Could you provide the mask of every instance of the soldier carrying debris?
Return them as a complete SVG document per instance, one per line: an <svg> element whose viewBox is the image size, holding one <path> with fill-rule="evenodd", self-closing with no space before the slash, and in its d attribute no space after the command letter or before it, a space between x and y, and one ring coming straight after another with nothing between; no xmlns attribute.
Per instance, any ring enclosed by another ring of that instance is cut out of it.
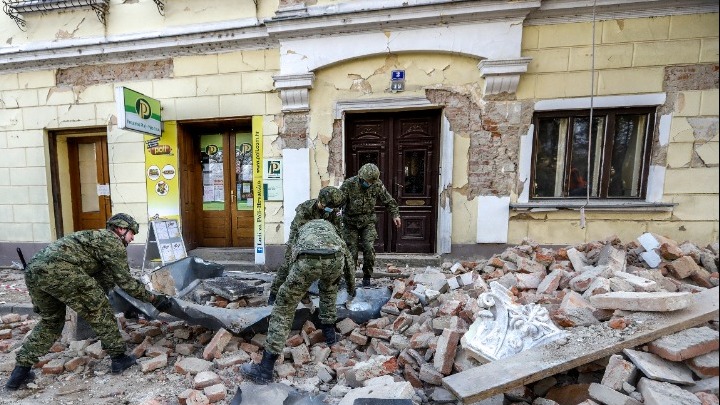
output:
<svg viewBox="0 0 720 405"><path fill-rule="evenodd" d="M130 215L119 213L108 219L104 230L84 230L63 237L43 249L33 257L25 272L25 281L34 306L33 310L40 315L40 320L16 355L16 365L5 387L14 390L34 379L34 375L30 369L50 348L60 336L65 322L66 305L76 311L78 315L88 322L101 341L102 348L111 356L111 373L120 373L137 362L134 356L125 354L126 345L122 338L114 315L106 294L116 285L134 297L150 303L160 311L167 310L172 304L168 297L151 293L145 289L143 284L131 276L128 264L126 247L139 231L139 225Z"/></svg>
<svg viewBox="0 0 720 405"><path fill-rule="evenodd" d="M309 221L315 219L324 219L330 221L336 228L338 234L342 235L342 220L340 211L337 208L343 205L345 200L343 193L337 187L327 186L320 190L317 199L310 199L298 205L295 210L296 214L291 224L285 256L285 261L277 271L271 287L268 302L269 305L273 305L280 287L287 278L292 261L292 247L297 237L299 228L306 224Z"/></svg>
<svg viewBox="0 0 720 405"><path fill-rule="evenodd" d="M271 314L263 356L259 364L248 363L241 367L241 374L261 385L272 381L275 362L285 346L295 314L297 304L313 282L318 279L320 295L320 318L322 331L328 346L339 341L335 331L335 322L337 318L336 298L341 277L345 279L347 291L351 297L355 297L355 287L354 270L350 264L351 257L346 245L334 226L326 220L314 218L299 228L297 237L292 246L291 258L293 262L289 275L278 291L276 302Z"/></svg>
<svg viewBox="0 0 720 405"><path fill-rule="evenodd" d="M357 175L346 180L340 187L346 197L346 202L343 212L344 237L354 259L353 263L357 263L359 249L363 251L363 286L370 286L370 281L375 263L374 243L378 236L376 228L376 216L374 207L378 198L388 208L393 219L394 224L397 228L401 227L401 222L398 205L380 180L380 170L375 164L367 163L360 168Z"/></svg>

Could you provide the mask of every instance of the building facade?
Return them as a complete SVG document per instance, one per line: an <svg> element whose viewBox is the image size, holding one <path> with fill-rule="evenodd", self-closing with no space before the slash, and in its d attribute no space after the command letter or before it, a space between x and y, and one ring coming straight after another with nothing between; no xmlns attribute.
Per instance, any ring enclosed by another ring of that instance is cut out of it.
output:
<svg viewBox="0 0 720 405"><path fill-rule="evenodd" d="M16 259L16 246L30 253L71 231L101 226L112 213L127 212L145 223L130 250L134 261L142 258L151 219L173 218L179 222L186 247L253 247L257 262L272 265L280 259L295 206L328 185L338 185L366 162L379 164L384 184L400 203L403 226L397 231L379 206L377 250L386 252L473 255L484 247L531 239L542 244L568 244L617 236L626 243L647 231L704 245L718 241L718 3L704 0L584 1L536 0L500 1L418 0L303 1L267 0L95 0L47 2L8 0L0 20L0 238L0 265ZM141 99L159 103L160 136L137 131L129 117L143 116ZM138 97L123 99L123 88Z"/></svg>

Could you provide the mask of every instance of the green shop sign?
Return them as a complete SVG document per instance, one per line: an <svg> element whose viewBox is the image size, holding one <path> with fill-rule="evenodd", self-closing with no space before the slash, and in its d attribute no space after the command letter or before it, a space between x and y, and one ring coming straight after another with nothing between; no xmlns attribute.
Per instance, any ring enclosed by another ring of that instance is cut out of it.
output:
<svg viewBox="0 0 720 405"><path fill-rule="evenodd" d="M115 87L116 102L118 114L118 128L136 131L142 133L156 135L160 136L162 131L161 118L161 107L159 101L122 86Z"/></svg>

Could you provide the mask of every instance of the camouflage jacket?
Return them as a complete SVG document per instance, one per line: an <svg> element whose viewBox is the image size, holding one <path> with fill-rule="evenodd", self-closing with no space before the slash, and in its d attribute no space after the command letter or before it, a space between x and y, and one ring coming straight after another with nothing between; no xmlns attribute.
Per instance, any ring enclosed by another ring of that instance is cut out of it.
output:
<svg viewBox="0 0 720 405"><path fill-rule="evenodd" d="M291 225L288 240L288 244L292 244L296 239L300 228L311 220L318 219L323 219L328 221L334 225L338 234L342 235L342 221L341 212L336 209L329 213L317 208L317 199L311 199L299 204L296 208L296 213Z"/></svg>
<svg viewBox="0 0 720 405"><path fill-rule="evenodd" d="M376 222L376 215L374 209L377 200L379 199L382 204L387 207L392 218L397 218L400 216L397 202L386 189L382 182L379 181L366 189L363 189L358 176L353 176L342 183L340 189L346 194L346 203L343 210L343 219L346 223L354 225L364 225Z"/></svg>
<svg viewBox="0 0 720 405"><path fill-rule="evenodd" d="M128 262L127 251L121 240L111 231L103 229L101 230L86 230L73 233L57 240L34 255L28 267L30 271L52 265L59 262L67 263L97 280L100 285L107 294L116 285L135 298L150 302L152 294L146 290L143 284L131 276Z"/></svg>
<svg viewBox="0 0 720 405"><path fill-rule="evenodd" d="M296 260L297 256L302 253L321 253L328 254L334 252L343 256L341 259L344 263L343 268L343 275L348 287L348 291L355 286L355 280L353 261L351 254L345 242L335 226L326 220L318 219L313 219L308 222L298 230L298 235L292 247L292 261Z"/></svg>

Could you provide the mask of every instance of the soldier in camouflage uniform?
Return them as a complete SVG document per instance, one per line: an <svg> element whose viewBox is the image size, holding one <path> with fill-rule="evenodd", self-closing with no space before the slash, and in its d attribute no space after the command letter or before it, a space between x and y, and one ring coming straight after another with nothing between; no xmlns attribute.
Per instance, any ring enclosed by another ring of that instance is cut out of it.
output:
<svg viewBox="0 0 720 405"><path fill-rule="evenodd" d="M299 228L311 220L316 219L324 219L330 221L336 228L338 234L342 235L342 220L341 213L337 208L343 205L344 201L344 195L337 187L327 186L320 190L319 194L317 199L311 199L299 204L296 208L296 214L291 224L285 256L285 260L282 266L277 270L276 275L271 287L268 302L269 305L273 305L275 301L277 293L280 287L286 279L292 262L292 247L297 237Z"/></svg>
<svg viewBox="0 0 720 405"><path fill-rule="evenodd" d="M102 348L111 356L111 372L120 373L137 362L135 357L125 354L126 346L120 334L116 320L106 294L116 285L137 299L152 303L159 310L167 310L172 304L166 296L153 294L146 290L143 284L131 276L128 265L126 247L133 240L139 229L139 224L128 214L116 214L108 220L106 229L80 231L66 236L52 243L33 256L25 271L25 281L34 306L34 310L41 318L16 355L16 365L5 387L13 390L34 379L34 375L30 369L45 354L60 336L65 322L66 304L87 321L101 341Z"/></svg>
<svg viewBox="0 0 720 405"><path fill-rule="evenodd" d="M353 263L357 263L359 249L363 251L363 286L369 286L375 263L375 256L374 243L378 236L376 228L377 219L374 208L378 199L389 211L395 225L398 229L401 225L398 205L380 180L380 172L377 166L371 163L367 163L360 168L357 175L346 180L340 187L346 198L346 203L343 210L344 237L354 259Z"/></svg>
<svg viewBox="0 0 720 405"><path fill-rule="evenodd" d="M350 265L351 256L342 238L331 223L322 219L313 219L299 229L297 237L292 247L292 255L293 263L287 279L279 289L275 305L270 316L269 326L261 364L246 364L241 367L241 374L258 383L264 384L272 381L275 362L285 346L299 301L314 281L318 280L320 295L320 321L326 343L330 346L338 341L335 331L335 322L337 318L336 302L338 286L343 276L345 280L347 291L351 297L355 297L355 282L353 269Z"/></svg>

